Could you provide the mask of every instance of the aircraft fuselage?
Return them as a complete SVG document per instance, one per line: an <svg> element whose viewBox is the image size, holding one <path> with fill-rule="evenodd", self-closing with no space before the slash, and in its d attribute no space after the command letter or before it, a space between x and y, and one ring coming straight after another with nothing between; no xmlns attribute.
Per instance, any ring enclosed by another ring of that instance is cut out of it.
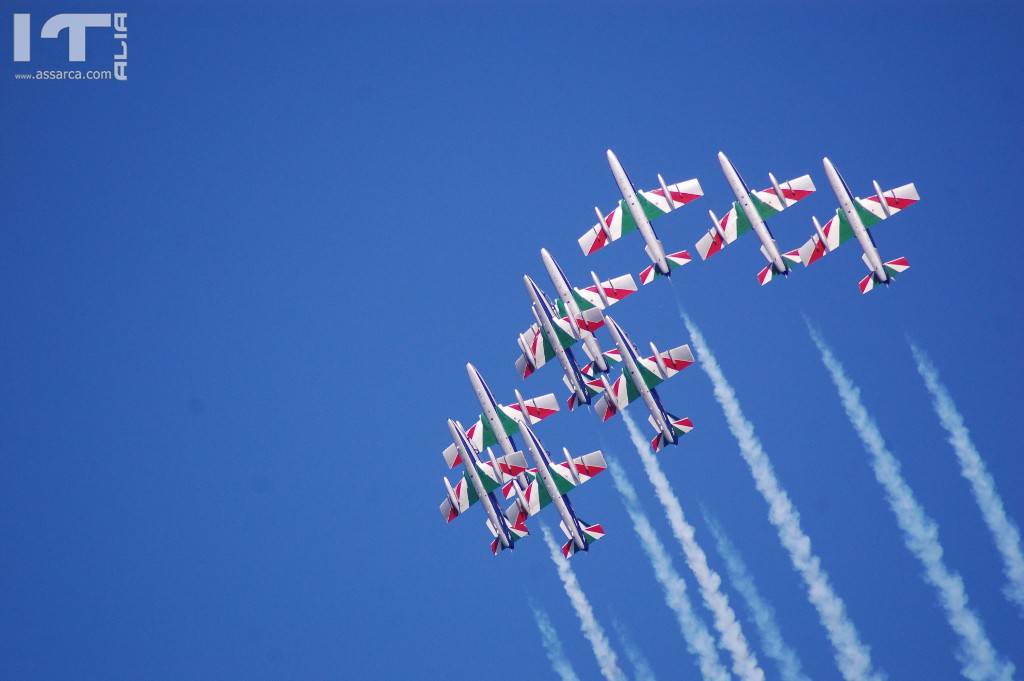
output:
<svg viewBox="0 0 1024 681"><path fill-rule="evenodd" d="M824 169L842 210L845 214L855 236L863 249L866 263L881 283L888 283L889 277L884 268L879 254L856 209L853 196L845 182L827 157L823 161Z"/></svg>
<svg viewBox="0 0 1024 681"><path fill-rule="evenodd" d="M535 315L542 332L547 339L561 365L569 383L578 400L585 403L589 401L588 395L581 386L579 369L574 360L562 345L554 326L550 310L540 290L529 275L524 275L524 281L532 302ZM576 322L571 322L574 328Z"/></svg>
<svg viewBox="0 0 1024 681"><path fill-rule="evenodd" d="M572 325L576 325L576 320L582 318L582 314L572 294L571 286L566 276L557 263L551 256L546 249L542 248L541 255L545 267L558 295L562 300L569 314ZM608 366L594 335L588 331L577 327L582 340L599 370L603 372L608 372Z"/></svg>
<svg viewBox="0 0 1024 681"><path fill-rule="evenodd" d="M478 499L495 531L502 546L509 549L512 545L510 534L504 522L504 518L499 510L493 493L486 491L476 466L479 460L473 447L461 426L449 419L448 426L454 442L462 459L467 476L477 495Z"/></svg>
<svg viewBox="0 0 1024 681"><path fill-rule="evenodd" d="M549 458L543 446L533 433L529 425L523 425L523 437L532 456L540 479L559 514L565 527L569 530L571 538L578 550L587 550L587 545L579 530L579 526L567 500L561 493L552 477L548 467L549 463ZM521 398L517 392L517 397Z"/></svg>
<svg viewBox="0 0 1024 681"><path fill-rule="evenodd" d="M762 218L751 200L749 191L724 153L719 152L718 157L724 174L753 230L763 245L764 249L776 271L783 273L788 272L788 267L782 258L775 242Z"/></svg>
<svg viewBox="0 0 1024 681"><path fill-rule="evenodd" d="M612 318L606 316L606 324L620 352L624 367L624 378L632 382L657 424L659 429L668 441L673 443L677 441L676 435L669 426L653 390L647 386L640 371L634 349L623 331Z"/></svg>
<svg viewBox="0 0 1024 681"><path fill-rule="evenodd" d="M498 414L498 405L488 387L479 373L471 363L467 363L467 371L471 384L480 404L483 418L486 420L505 456L511 456L516 450L508 435Z"/></svg>
<svg viewBox="0 0 1024 681"><path fill-rule="evenodd" d="M670 275L670 269L663 248L639 202L632 184L614 153L609 149L606 154L614 178L619 188L628 209L647 247L648 256L663 275Z"/></svg>

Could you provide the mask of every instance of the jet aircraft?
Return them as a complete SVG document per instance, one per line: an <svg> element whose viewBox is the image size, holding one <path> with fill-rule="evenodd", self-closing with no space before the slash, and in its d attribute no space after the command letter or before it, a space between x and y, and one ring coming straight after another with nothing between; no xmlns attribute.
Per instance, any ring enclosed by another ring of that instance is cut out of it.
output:
<svg viewBox="0 0 1024 681"><path fill-rule="evenodd" d="M696 249L703 260L707 259L748 231L754 231L761 243L761 252L769 264L757 273L759 284L764 285L771 281L774 273L788 276L792 265L800 261L797 249L781 254L765 219L777 214L813 193L816 189L809 175L802 176L781 184L777 182L773 174L769 173L770 187L760 191L751 191L724 153L719 152L718 157L724 174L736 197L729 211L720 219L710 210L712 229L696 243Z"/></svg>
<svg viewBox="0 0 1024 681"><path fill-rule="evenodd" d="M525 517L533 516L549 504L554 504L561 518L560 527L568 541L562 546L562 553L567 559L579 551L588 551L591 543L602 538L605 534L602 525L585 521L578 517L568 496L569 492L605 470L606 462L600 450L574 458L563 448L564 462L553 462L546 449L527 424L522 424L523 436L534 461L535 467L526 471L529 481L514 503L507 508L505 521L513 527L525 527ZM517 401L524 411L527 407L516 390Z"/></svg>
<svg viewBox="0 0 1024 681"><path fill-rule="evenodd" d="M856 237L863 251L862 258L870 273L858 282L862 295L872 290L876 284L889 285L896 275L909 269L909 263L905 257L882 261L869 228L919 201L920 197L913 182L883 192L877 181L873 181L874 195L863 199L855 196L827 156L823 161L825 172L840 204L833 217L822 227L816 218L812 218L815 232L807 242L798 249L801 261L808 266L833 251L852 237Z"/></svg>
<svg viewBox="0 0 1024 681"><path fill-rule="evenodd" d="M687 417L680 418L667 412L662 404L655 387L689 366L695 361L689 346L685 344L662 353L651 343L652 356L643 358L621 327L610 316L606 316L607 326L622 356L624 368L621 375L604 392L594 408L602 420L606 421L638 398L642 398L650 413L648 420L657 433L650 444L656 453L668 444L678 444L679 437L693 430L693 422Z"/></svg>
<svg viewBox="0 0 1024 681"><path fill-rule="evenodd" d="M525 457L521 451L497 458L487 448L488 460L482 460L460 424L449 419L448 426L453 440L456 456L447 462L452 469L460 462L464 464L466 472L454 487L445 475L443 479L447 495L440 505L441 516L449 523L479 501L487 517L486 523L494 538L491 544L492 553L513 548L517 540L527 535L528 531L523 520L527 514L516 514L510 522L502 512L494 491L501 487L506 499L521 489L516 484L516 476L522 475L528 468ZM447 449L444 456L448 460L450 455Z"/></svg>
<svg viewBox="0 0 1024 681"><path fill-rule="evenodd" d="M645 243L645 250L652 264L640 272L641 283L647 285L657 276L671 276L671 271L690 262L691 257L686 250L667 254L649 221L666 214L702 196L703 191L698 180L694 179L667 186L662 177L658 174L659 188L653 190L637 192L614 153L609 149L607 156L612 173L623 197L615 209L605 216L595 206L598 222L577 240L584 254L589 255L633 230L639 231Z"/></svg>

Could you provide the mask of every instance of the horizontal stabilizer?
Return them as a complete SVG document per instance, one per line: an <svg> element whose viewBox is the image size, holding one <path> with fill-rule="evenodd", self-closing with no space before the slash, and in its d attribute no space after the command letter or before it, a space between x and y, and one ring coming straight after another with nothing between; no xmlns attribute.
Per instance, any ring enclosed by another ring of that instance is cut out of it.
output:
<svg viewBox="0 0 1024 681"><path fill-rule="evenodd" d="M580 534L588 551L590 543L601 539L605 536L605 532L601 524L594 524L588 523L581 518L577 518L578 527L580 528ZM562 547L563 556L568 559L575 555L579 550L563 521L560 525L560 528L568 540Z"/></svg>
<svg viewBox="0 0 1024 681"><path fill-rule="evenodd" d="M683 250L674 253L666 254L665 258L668 265L670 274L674 270L679 268L691 262L692 258L687 250ZM642 284L646 285L650 283L660 276L665 276L653 263L640 272L639 276Z"/></svg>
<svg viewBox="0 0 1024 681"><path fill-rule="evenodd" d="M883 266L889 276L894 277L910 268L908 260L904 257L900 257L883 263Z"/></svg>
<svg viewBox="0 0 1024 681"><path fill-rule="evenodd" d="M588 397L587 404L591 403L590 399L599 394L603 393L605 389L604 381L600 378L594 379L586 379L583 383L583 388ZM575 392L570 389L570 394L567 400L568 410L573 411L581 402Z"/></svg>
<svg viewBox="0 0 1024 681"><path fill-rule="evenodd" d="M897 274L904 273L910 266L908 261L904 256L896 259L883 263L883 267L890 280L895 278ZM865 294L873 290L875 285L881 282L876 273L872 271L866 276L860 280L858 284L861 294ZM883 282L887 284L890 282Z"/></svg>
<svg viewBox="0 0 1024 681"><path fill-rule="evenodd" d="M667 445L678 443L678 438L690 432L694 427L690 417L684 417L680 418L665 412L665 416L669 426L675 436L675 440L670 441L665 437L653 416L649 416L648 421L655 430L656 434L651 443L653 451L657 453Z"/></svg>

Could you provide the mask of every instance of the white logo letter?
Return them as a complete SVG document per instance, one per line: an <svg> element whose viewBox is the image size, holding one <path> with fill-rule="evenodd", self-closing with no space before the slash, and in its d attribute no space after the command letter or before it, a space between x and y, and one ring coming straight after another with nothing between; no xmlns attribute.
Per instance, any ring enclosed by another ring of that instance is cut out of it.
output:
<svg viewBox="0 0 1024 681"><path fill-rule="evenodd" d="M92 27L107 28L111 26L111 14L59 14L50 18L43 26L41 32L41 38L57 38L63 29L68 29L68 59L72 62L84 62L86 58L86 29Z"/></svg>

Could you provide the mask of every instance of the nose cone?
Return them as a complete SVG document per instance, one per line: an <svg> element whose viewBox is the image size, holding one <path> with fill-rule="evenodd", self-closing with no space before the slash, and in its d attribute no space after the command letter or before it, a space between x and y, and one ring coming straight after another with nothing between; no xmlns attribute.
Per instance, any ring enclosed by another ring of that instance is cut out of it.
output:
<svg viewBox="0 0 1024 681"><path fill-rule="evenodd" d="M466 367L467 373L471 380L479 379L479 372L475 368L475 367L471 362L467 362Z"/></svg>
<svg viewBox="0 0 1024 681"><path fill-rule="evenodd" d="M824 157L823 160L823 166L824 166L826 170L833 171L835 170L833 165L832 163L828 157Z"/></svg>
<svg viewBox="0 0 1024 681"><path fill-rule="evenodd" d="M608 149L606 152L608 162L614 173L615 172L622 172L622 168L620 163L616 156L612 150Z"/></svg>
<svg viewBox="0 0 1024 681"><path fill-rule="evenodd" d="M535 283L529 275L524 275L523 278L524 283L529 293L534 294L539 294L538 289Z"/></svg>
<svg viewBox="0 0 1024 681"><path fill-rule="evenodd" d="M728 159L724 153L725 152L719 151L717 155L720 162L723 163L728 163Z"/></svg>

